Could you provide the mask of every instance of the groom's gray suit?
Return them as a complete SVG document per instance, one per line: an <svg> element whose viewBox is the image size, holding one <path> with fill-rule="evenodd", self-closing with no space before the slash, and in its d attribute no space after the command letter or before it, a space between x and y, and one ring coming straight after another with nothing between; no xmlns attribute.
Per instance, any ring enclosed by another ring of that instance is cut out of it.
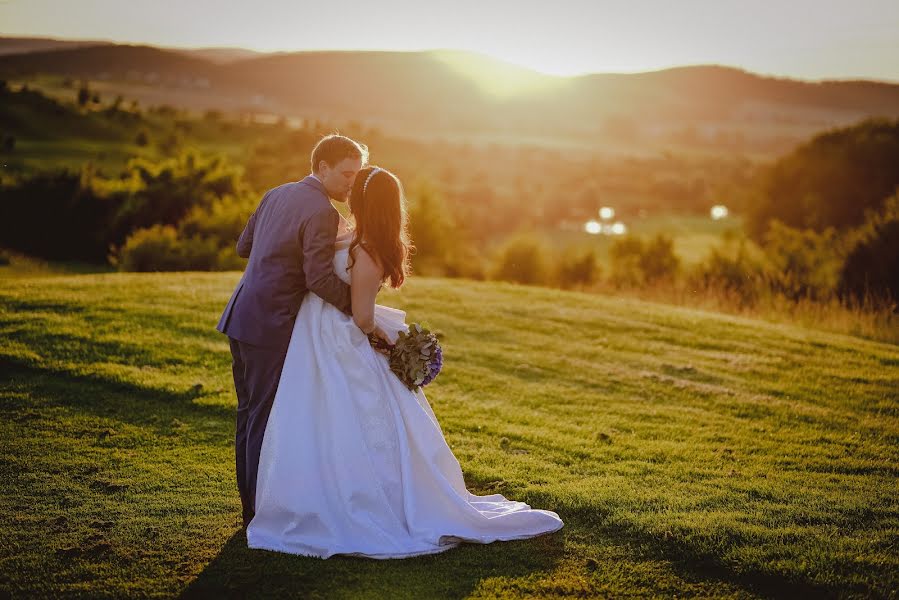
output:
<svg viewBox="0 0 899 600"><path fill-rule="evenodd" d="M301 181L282 185L267 192L250 218L237 243L237 254L250 260L216 328L230 337L233 376L238 399L236 444L236 470L245 526L253 517L259 457L264 433L280 377L296 316L307 291L312 291L347 314L351 314L350 287L335 274L333 267L334 247L340 217L330 202L324 185L311 174Z"/></svg>

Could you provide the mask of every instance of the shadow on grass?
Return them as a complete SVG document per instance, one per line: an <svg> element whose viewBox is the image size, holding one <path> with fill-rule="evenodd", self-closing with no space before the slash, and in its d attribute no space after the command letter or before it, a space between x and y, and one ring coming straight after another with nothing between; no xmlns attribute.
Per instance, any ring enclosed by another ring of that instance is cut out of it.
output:
<svg viewBox="0 0 899 600"><path fill-rule="evenodd" d="M850 593L866 595L873 591L863 586L852 586L845 581L837 582L833 586L816 583L795 575L765 571L750 567L739 570L739 566L725 561L721 556L698 547L695 543L674 537L655 534L631 523L611 523L604 517L595 513L586 513L579 515L565 514L566 526L577 531L577 538L591 546L625 545L630 555L637 559L665 561L683 581L697 584L708 583L720 583L735 586L755 596L763 598L831 598L844 597ZM732 548L743 545L739 539L733 539Z"/></svg>
<svg viewBox="0 0 899 600"><path fill-rule="evenodd" d="M481 580L494 577L516 578L551 571L563 555L563 538L558 534L550 534L527 540L487 544L465 544L440 554L402 559L376 560L356 557L336 556L325 560L251 549L247 549L245 534L243 530L234 534L198 577L183 590L180 598L263 597L331 598L336 597L410 598L457 598L466 596L473 592Z"/></svg>
<svg viewBox="0 0 899 600"><path fill-rule="evenodd" d="M461 598L472 594L482 580L499 577L511 579L550 575L565 555L565 531L524 541L492 543L488 545L466 544L442 554L398 560L378 560L337 556L326 560L248 549L242 529L232 536L217 555L181 593L181 599L235 597L319 598ZM625 526L603 526L595 527L569 520L565 527L575 537L591 546L625 545L636 569L642 569L640 563L663 559L684 582L695 584L715 584L738 587L752 596L764 598L837 598L852 592L865 595L872 591L861 587L830 587L778 574L750 570L738 573L716 556L696 552L694 548ZM586 572L603 570L603 564L588 560L583 562ZM659 596L671 593L670 587L654 590Z"/></svg>
<svg viewBox="0 0 899 600"><path fill-rule="evenodd" d="M590 547L625 546L632 561L663 560L686 582L721 583L737 586L754 595L773 598L796 597L828 598L852 593L871 594L870 588L852 586L844 578L831 585L820 585L796 575L736 566L718 555L702 548L700 542L658 535L631 523L610 522L609 513L595 507L579 509L560 506L557 496L531 493L524 500L535 506L558 506L566 525L562 532L529 540L482 545L466 544L442 554L401 560L380 561L350 557L335 557L323 560L248 549L243 531L235 533L195 579L182 592L183 598L261 596L284 597L329 597L342 596L456 598L471 594L482 580L494 577L518 578L551 573L563 558L568 536ZM42 368L0 356L0 387L25 389L27 398L133 424L164 433L172 417L185 420L214 418L230 426L234 411L224 407L194 404L195 392L168 392L98 377ZM29 403L18 406L11 400L4 408L7 418L16 419L37 407ZM492 482L469 481L474 493L489 493ZM727 543L732 549L751 542L735 538ZM602 569L601 564L584 569Z"/></svg>
<svg viewBox="0 0 899 600"><path fill-rule="evenodd" d="M223 426L229 425L235 418L234 409L216 404L200 404L192 401L204 394L202 389L190 388L183 391L163 390L145 387L128 382L109 379L101 376L76 373L64 370L37 366L27 361L0 355L0 379L3 383L3 388L19 388L34 400L52 405L72 408L98 417L114 419L132 425L150 429L156 433L166 433L173 419L186 420L220 420Z"/></svg>

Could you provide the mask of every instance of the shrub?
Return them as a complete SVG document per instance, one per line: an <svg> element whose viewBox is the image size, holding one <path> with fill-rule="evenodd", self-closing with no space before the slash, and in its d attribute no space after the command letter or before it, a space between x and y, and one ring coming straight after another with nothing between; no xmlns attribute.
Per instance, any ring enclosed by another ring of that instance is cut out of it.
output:
<svg viewBox="0 0 899 600"><path fill-rule="evenodd" d="M120 195L100 193L95 185L92 168L88 164L82 172L60 171L41 172L15 180L0 187L0 244L27 254L47 259L101 261L105 259L110 241L110 223L121 202Z"/></svg>
<svg viewBox="0 0 899 600"><path fill-rule="evenodd" d="M229 243L229 247L221 247L221 241L215 238L198 236L188 237L181 236L174 227L166 225L155 225L148 228L139 229L129 236L125 243L109 260L123 271L183 271L187 270L206 271L243 268L245 261L237 256L233 244Z"/></svg>
<svg viewBox="0 0 899 600"><path fill-rule="evenodd" d="M185 152L174 157L156 162L140 158L132 159L128 166L130 176L135 182L135 192L129 195L127 202L122 206L115 220L116 237L121 240L130 232L142 227L148 227L155 224L176 225L196 206L207 207L220 198L240 195L244 192L240 179L240 170L218 157L205 157L193 152Z"/></svg>
<svg viewBox="0 0 899 600"><path fill-rule="evenodd" d="M629 287L641 285L643 281L642 271L640 267L640 260L645 245L640 238L630 237L614 240L609 252L611 264L611 283L619 287Z"/></svg>
<svg viewBox="0 0 899 600"><path fill-rule="evenodd" d="M236 247L234 243L231 243L219 249L216 259L216 270L243 270L246 265L246 260L238 256L236 251Z"/></svg>
<svg viewBox="0 0 899 600"><path fill-rule="evenodd" d="M648 242L634 237L628 237L616 240L610 249L610 255L612 266L611 282L616 286L623 287L654 284L664 280L673 281L680 267L679 259L674 253L672 240L663 234L658 234Z"/></svg>
<svg viewBox="0 0 899 600"><path fill-rule="evenodd" d="M802 298L819 299L826 299L832 296L835 291L843 258L842 246L834 228L829 228L820 233L810 229L800 230L789 227L778 221L772 221L765 236L764 251L770 263L771 283L773 291L778 292L793 300Z"/></svg>
<svg viewBox="0 0 899 600"><path fill-rule="evenodd" d="M519 235L504 246L500 253L495 273L495 278L503 280L533 285L548 283L549 277L546 262L546 252L542 243L535 237L528 235Z"/></svg>
<svg viewBox="0 0 899 600"><path fill-rule="evenodd" d="M680 261L674 252L672 239L662 234L657 234L645 247L640 260L640 267L643 273L643 277L646 283L650 284L665 280L673 280L680 268Z"/></svg>
<svg viewBox="0 0 899 600"><path fill-rule="evenodd" d="M455 227L454 220L442 198L427 186L419 186L410 197L409 208L409 225L410 235L416 248L413 261L416 272L424 274L444 274L451 254L451 233Z"/></svg>
<svg viewBox="0 0 899 600"><path fill-rule="evenodd" d="M588 286L594 283L599 279L600 271L595 251L591 249L579 252L573 249L568 249L558 258L556 279L563 288L582 286Z"/></svg>
<svg viewBox="0 0 899 600"><path fill-rule="evenodd" d="M180 261L176 268L167 270L187 270L206 271L219 270L220 240L196 236L183 238L179 241Z"/></svg>
<svg viewBox="0 0 899 600"><path fill-rule="evenodd" d="M882 300L899 300L899 191L885 201L883 210L875 213L870 213L865 224L857 231L854 245L848 254L840 272L838 288L841 296L851 298L857 301L866 301L871 298Z"/></svg>
<svg viewBox="0 0 899 600"><path fill-rule="evenodd" d="M179 234L183 237L194 237L211 238L219 240L220 245L234 246L254 208L254 202L248 198L239 199L232 196L228 196L215 200L207 206L194 206L178 226Z"/></svg>
<svg viewBox="0 0 899 600"><path fill-rule="evenodd" d="M178 267L183 266L181 245L175 228L167 225L155 225L148 228L140 229L131 234L123 245L114 261L121 270L142 272L153 271L165 271L184 270Z"/></svg>
<svg viewBox="0 0 899 600"><path fill-rule="evenodd" d="M124 271L138 271L225 270L242 269L247 262L236 254L235 244L254 206L249 199L240 199L229 196L213 201L209 206L195 206L178 226L158 225L139 229L130 235L122 247L115 251L110 260Z"/></svg>
<svg viewBox="0 0 899 600"><path fill-rule="evenodd" d="M471 233L464 227L440 194L436 193L430 186L419 183L409 195L409 225L411 238L415 248L412 261L414 273L424 275L438 275L476 279L485 279L483 260L471 242Z"/></svg>
<svg viewBox="0 0 899 600"><path fill-rule="evenodd" d="M688 286L694 290L709 294L723 293L725 297L735 300L741 308L755 305L761 296L767 292L769 285L765 265L762 260L754 258L747 250L745 240L741 240L735 252L729 245L713 247L706 259L692 269L688 277Z"/></svg>

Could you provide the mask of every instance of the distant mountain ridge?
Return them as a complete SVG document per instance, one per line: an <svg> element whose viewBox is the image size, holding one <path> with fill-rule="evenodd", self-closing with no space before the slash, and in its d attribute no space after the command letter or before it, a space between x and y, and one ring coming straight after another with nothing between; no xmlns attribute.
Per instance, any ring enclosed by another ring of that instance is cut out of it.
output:
<svg viewBox="0 0 899 600"><path fill-rule="evenodd" d="M0 37L0 55L22 54L52 50L67 49L79 47L103 45L105 44L114 45L111 43L86 40L82 41L68 40L61 40L50 38L28 37Z"/></svg>
<svg viewBox="0 0 899 600"><path fill-rule="evenodd" d="M468 132L565 137L585 140L599 135L625 144L653 136L705 137L719 135L801 137L824 128L839 126L870 116L899 117L899 84L873 81L808 81L768 77L725 66L689 66L635 74L595 74L567 78L545 75L473 53L445 51L409 52L332 51L262 54L236 49L169 50L148 46L97 44L46 48L0 56L0 78L23 78L45 74L163 88L172 103L201 108L235 108L310 118L349 119L416 132ZM9 38L0 40L0 53L16 44ZM36 41L19 41L18 47L41 48Z"/></svg>
<svg viewBox="0 0 899 600"><path fill-rule="evenodd" d="M11 55L94 46L110 46L119 45L113 42L84 40L65 40L52 38L32 37L0 37L0 55ZM206 48L158 48L209 60L215 63L224 63L258 56L264 53L258 51L236 47L208 47Z"/></svg>

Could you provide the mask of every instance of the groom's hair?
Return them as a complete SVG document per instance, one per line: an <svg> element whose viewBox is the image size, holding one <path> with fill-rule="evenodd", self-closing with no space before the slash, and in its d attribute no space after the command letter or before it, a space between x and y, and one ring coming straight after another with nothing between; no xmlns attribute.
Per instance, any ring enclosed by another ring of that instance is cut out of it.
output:
<svg viewBox="0 0 899 600"><path fill-rule="evenodd" d="M329 166L333 167L338 163L346 158L361 159L364 167L368 159L368 147L349 138L338 134L332 134L324 137L317 143L312 152L311 161L312 173L318 173L321 161L325 161Z"/></svg>

